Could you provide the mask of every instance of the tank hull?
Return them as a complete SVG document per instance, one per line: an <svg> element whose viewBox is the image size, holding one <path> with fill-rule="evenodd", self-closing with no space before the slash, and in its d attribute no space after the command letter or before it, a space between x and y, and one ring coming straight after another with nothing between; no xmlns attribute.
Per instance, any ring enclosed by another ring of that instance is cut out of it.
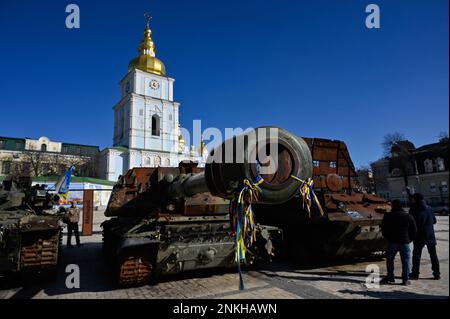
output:
<svg viewBox="0 0 450 319"><path fill-rule="evenodd" d="M163 221L156 220L148 221L133 219L113 218L103 223L104 251L107 258L112 263L116 278L119 286L133 286L145 284L155 280L161 275L176 274L185 271L212 268L226 268L237 267L235 260L235 240L232 233L228 215L220 216L201 216L197 217L173 216L169 217ZM271 238L276 238L281 235L280 230L275 227L258 226L258 240L259 244L247 253L262 257L262 251L268 251L260 244L268 242L261 235L265 232L270 233ZM247 258L247 263L252 264L255 258ZM136 225L143 225L137 228Z"/></svg>
<svg viewBox="0 0 450 319"><path fill-rule="evenodd" d="M322 217L315 209L310 214L302 207L302 198L296 197L281 205L274 206L264 205L256 205L255 210L257 218L261 223L273 225L282 229L284 235L283 252L284 256L301 264L309 265L314 263L331 261L340 258L366 257L378 252L385 251L387 244L386 240L382 237L381 225L384 214L389 208L388 203L382 199L372 195L358 194L335 194L331 193L323 194L317 193L325 213Z"/></svg>

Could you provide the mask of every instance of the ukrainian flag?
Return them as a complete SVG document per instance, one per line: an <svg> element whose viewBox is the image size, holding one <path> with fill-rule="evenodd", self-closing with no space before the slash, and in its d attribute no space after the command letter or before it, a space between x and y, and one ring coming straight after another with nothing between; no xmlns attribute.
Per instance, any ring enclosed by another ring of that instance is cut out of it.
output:
<svg viewBox="0 0 450 319"><path fill-rule="evenodd" d="M68 169L55 186L55 191L65 199L67 199L70 184L72 173L74 169L73 165L68 168Z"/></svg>

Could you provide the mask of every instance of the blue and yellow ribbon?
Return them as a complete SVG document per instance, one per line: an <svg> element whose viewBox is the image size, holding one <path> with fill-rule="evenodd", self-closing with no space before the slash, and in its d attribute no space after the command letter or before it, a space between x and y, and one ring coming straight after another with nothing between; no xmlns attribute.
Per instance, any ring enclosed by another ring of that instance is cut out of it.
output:
<svg viewBox="0 0 450 319"><path fill-rule="evenodd" d="M235 236L235 261L237 262L239 274L239 289L244 290L244 285L241 268L241 262L245 262L247 249L251 246L256 239L256 221L254 212L252 208L252 203L259 198L258 197L261 192L259 185L264 181L263 178L258 175L254 182L247 179L244 180L242 189L236 195L231 202L230 216L232 221L233 228L233 232Z"/></svg>
<svg viewBox="0 0 450 319"><path fill-rule="evenodd" d="M319 211L322 217L324 214L321 204L313 190L314 182L312 178L309 178L305 181L293 175L291 175L291 179L292 178L300 182L301 182L299 189L300 195L302 195L303 207L303 209L307 210L310 218L311 216L311 206L314 205Z"/></svg>

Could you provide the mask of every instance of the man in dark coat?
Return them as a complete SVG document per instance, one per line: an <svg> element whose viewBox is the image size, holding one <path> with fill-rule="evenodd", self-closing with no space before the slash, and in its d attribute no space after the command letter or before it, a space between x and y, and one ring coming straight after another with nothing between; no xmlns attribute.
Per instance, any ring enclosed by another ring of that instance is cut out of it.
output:
<svg viewBox="0 0 450 319"><path fill-rule="evenodd" d="M418 229L417 234L414 240L413 259L413 266L410 278L415 280L419 278L420 261L423 248L426 244L429 253L432 265L432 268L434 279L439 280L440 276L439 261L437 256L436 247L437 242L435 237L434 226L436 222L436 218L431 208L427 206L422 195L416 192L412 197L412 204L410 209L410 213L415 220Z"/></svg>
<svg viewBox="0 0 450 319"><path fill-rule="evenodd" d="M402 281L403 285L409 285L410 257L411 259L410 243L415 236L417 231L415 222L412 216L407 213L403 210L401 202L398 199L391 202L392 208L391 212L384 215L381 227L383 236L385 237L388 242L388 247L386 253L387 276L382 283L395 284L394 267L394 259L398 251L400 254L402 265Z"/></svg>

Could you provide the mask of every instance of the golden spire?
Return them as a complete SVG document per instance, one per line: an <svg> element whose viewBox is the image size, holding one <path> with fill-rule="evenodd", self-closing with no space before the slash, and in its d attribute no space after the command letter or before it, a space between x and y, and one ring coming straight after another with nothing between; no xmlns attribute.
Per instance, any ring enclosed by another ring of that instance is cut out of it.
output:
<svg viewBox="0 0 450 319"><path fill-rule="evenodd" d="M197 154L196 148L195 145L191 145L190 155L192 156L196 156Z"/></svg>
<svg viewBox="0 0 450 319"><path fill-rule="evenodd" d="M156 50L154 42L152 38L152 32L150 28L150 21L151 17L146 12L144 15L146 19L146 27L144 31L144 35L142 40L139 46L139 51L140 55L131 61L128 68L130 72L133 69L139 69L143 71L152 73L160 75L165 75L165 67L163 63L156 56Z"/></svg>
<svg viewBox="0 0 450 319"><path fill-rule="evenodd" d="M209 153L206 147L206 145L203 139L201 139L200 148L200 154L203 155L208 155Z"/></svg>
<svg viewBox="0 0 450 319"><path fill-rule="evenodd" d="M150 55L151 57L155 57L156 55L156 51L155 46L153 40L151 36L152 32L150 28L150 20L151 18L148 13L145 13L144 15L146 19L146 27L144 31L144 35L143 39L140 44L139 49L140 54Z"/></svg>

